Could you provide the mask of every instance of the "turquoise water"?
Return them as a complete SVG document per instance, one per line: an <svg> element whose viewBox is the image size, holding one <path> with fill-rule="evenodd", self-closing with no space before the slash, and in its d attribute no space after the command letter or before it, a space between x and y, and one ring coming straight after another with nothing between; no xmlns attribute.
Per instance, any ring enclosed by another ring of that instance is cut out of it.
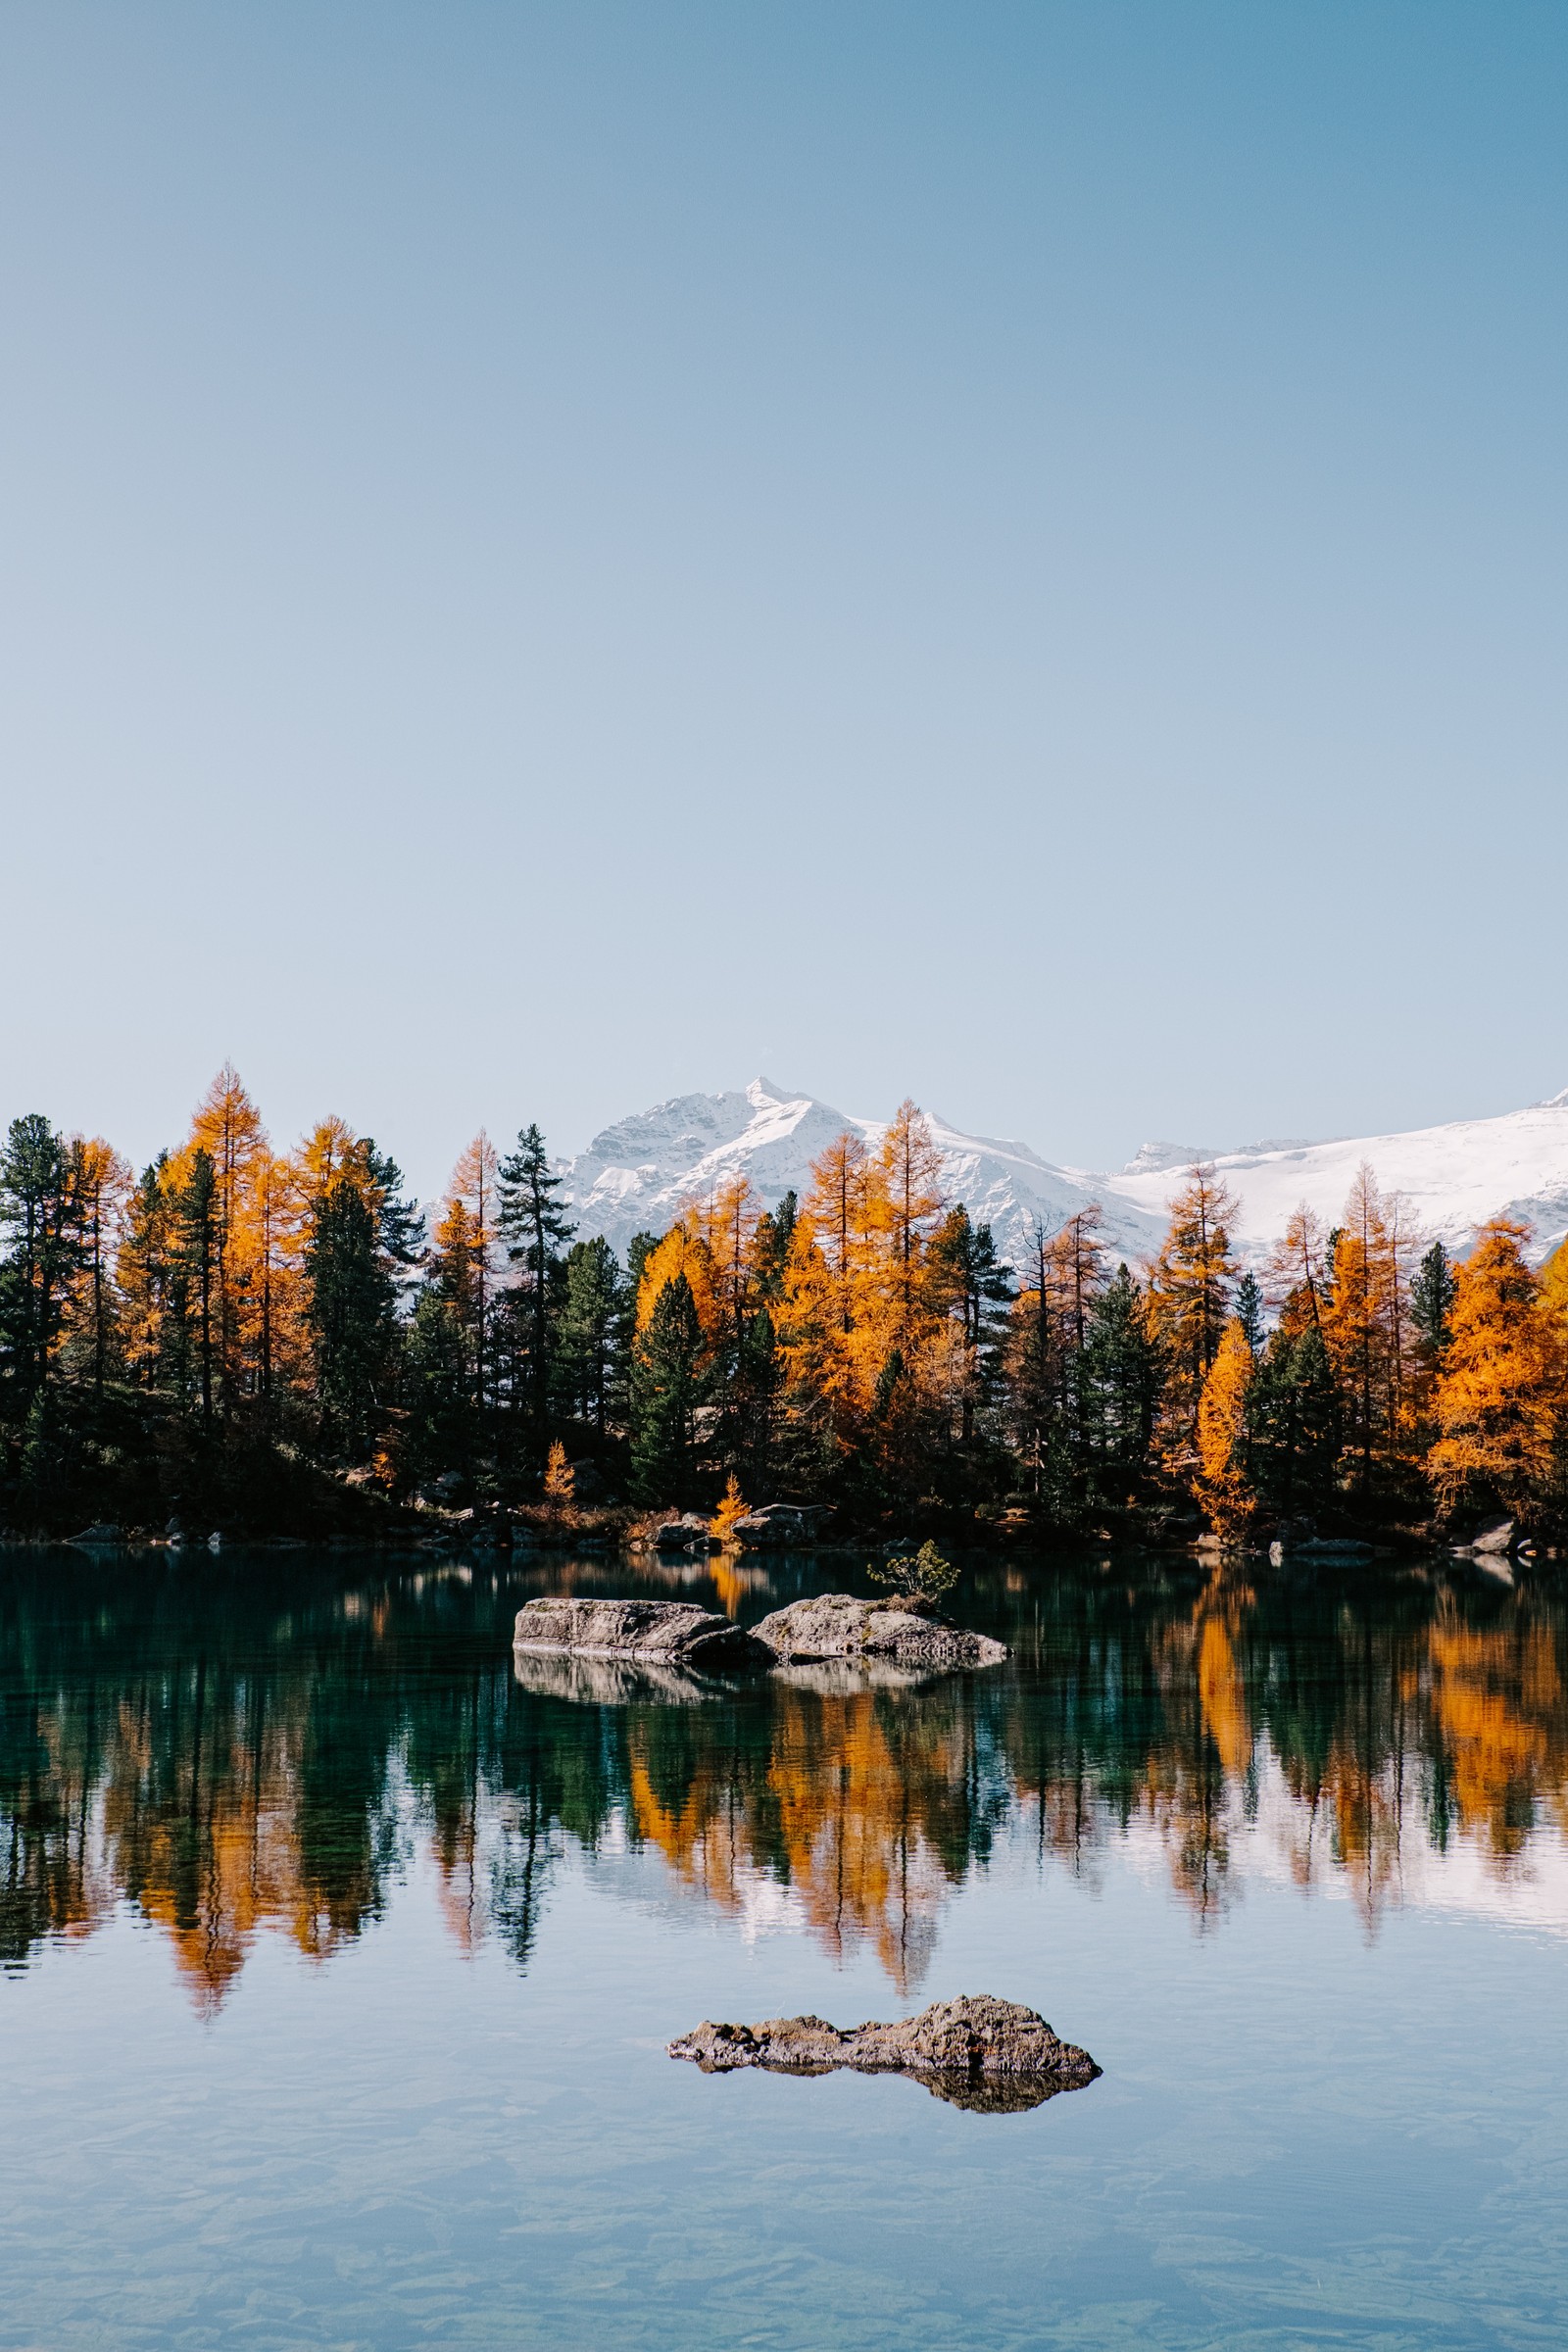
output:
<svg viewBox="0 0 1568 2352"><path fill-rule="evenodd" d="M1556 2346L1568 2339L1568 1615L1556 1596L1449 1571L1215 1582L1187 1563L1091 1561L970 1572L960 1610L1016 1646L994 1674L874 1693L773 1685L706 1700L567 1696L513 1678L510 1620L531 1592L632 1588L618 1564L399 1566L324 1552L95 1563L70 1551L0 1556L0 2347L509 2347ZM982 1989L1032 2003L1106 2070L1093 2086L1019 2115L969 2114L895 2078L706 2077L662 2049L699 2019L812 2010L846 2024ZM749 1617L830 1576L790 1563L660 1584Z"/></svg>

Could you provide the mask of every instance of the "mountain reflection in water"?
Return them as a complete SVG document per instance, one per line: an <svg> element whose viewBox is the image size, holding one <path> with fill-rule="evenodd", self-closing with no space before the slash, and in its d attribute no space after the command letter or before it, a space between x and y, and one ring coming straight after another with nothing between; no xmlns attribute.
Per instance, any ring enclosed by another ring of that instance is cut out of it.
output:
<svg viewBox="0 0 1568 2352"><path fill-rule="evenodd" d="M1568 1928L1568 1612L1556 1589L1513 1591L1429 1570L1315 1581L1209 1581L1184 1561L984 1567L965 1581L964 1613L1015 1645L1009 1667L899 1687L811 1672L706 1692L555 1660L514 1678L509 1636L515 1606L536 1590L632 1590L620 1564L412 1569L326 1553L96 1561L64 1549L0 1560L0 1959L21 1968L51 1938L84 1936L122 1904L167 1935L198 2004L219 2005L264 1929L322 1960L360 1936L415 1865L432 1863L445 1920L466 1948L496 1937L525 1966L563 1856L661 1855L667 1885L749 1925L791 1924L839 1956L869 1945L901 1992L919 1984L949 1897L1005 1838L1085 1876L1112 1840L1140 1848L1205 1927L1258 1871L1357 1901L1370 1933L1392 1903L1456 1899ZM715 1591L704 1567L679 1571L683 1589L750 1617L829 1577L787 1561Z"/></svg>

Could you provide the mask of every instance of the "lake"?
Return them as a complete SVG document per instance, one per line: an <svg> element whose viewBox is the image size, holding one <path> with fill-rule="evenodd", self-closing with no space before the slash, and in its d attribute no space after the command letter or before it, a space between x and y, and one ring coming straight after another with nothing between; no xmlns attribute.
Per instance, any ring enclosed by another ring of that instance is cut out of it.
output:
<svg viewBox="0 0 1568 2352"><path fill-rule="evenodd" d="M143 2347L735 2348L1536 2347L1568 2342L1568 1609L1555 1584L1513 1587L1456 1561L1296 1573L1127 1556L972 1566L955 1611L1014 1647L1006 1667L898 1690L850 1690L809 1672L699 1700L545 1666L514 1676L511 1620L534 1592L657 1591L753 1618L806 1591L846 1583L842 1562L697 1563L633 1575L618 1563L374 1558L333 1551L120 1556L18 1548L0 1554L0 2346L65 2352ZM702 2018L891 2018L963 1991L1029 2002L1103 2067L1099 2082L1020 2114L970 2113L895 2077L706 2076L663 2048Z"/></svg>

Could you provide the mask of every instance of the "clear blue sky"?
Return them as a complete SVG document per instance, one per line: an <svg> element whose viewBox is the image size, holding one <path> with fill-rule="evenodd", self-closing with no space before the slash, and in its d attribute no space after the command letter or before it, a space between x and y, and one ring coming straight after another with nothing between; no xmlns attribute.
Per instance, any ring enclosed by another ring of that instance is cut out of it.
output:
<svg viewBox="0 0 1568 2352"><path fill-rule="evenodd" d="M1142 5L659 5L43 0L0 22L0 751L4 763L4 1114L37 1106L147 1154L231 1054L282 1141L328 1106L370 1129L432 1185L472 1128L540 1119L558 1148L661 1096L770 1074L870 1115L908 1093L953 1118L1087 1163L1120 1162L1149 1134L1214 1142L1368 1129L1509 1107L1567 1084L1563 652L1568 13L1560 4Z"/></svg>

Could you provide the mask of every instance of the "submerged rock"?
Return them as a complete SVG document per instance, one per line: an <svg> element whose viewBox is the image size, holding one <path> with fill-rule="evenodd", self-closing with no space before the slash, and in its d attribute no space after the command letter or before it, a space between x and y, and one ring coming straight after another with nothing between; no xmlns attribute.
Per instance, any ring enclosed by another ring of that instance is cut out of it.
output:
<svg viewBox="0 0 1568 2352"><path fill-rule="evenodd" d="M707 2073L750 2068L815 2076L840 2069L908 2075L950 2103L987 2111L1018 2111L1091 2082L1102 2071L1084 2049L1061 2041L1033 2009L990 1996L975 1996L935 2004L913 2018L889 2024L871 2023L842 2031L814 2016L768 2020L755 2026L707 2023L667 2045L671 2057L694 2061Z"/></svg>
<svg viewBox="0 0 1568 2352"><path fill-rule="evenodd" d="M771 1662L769 1653L731 1621L690 1603L633 1599L551 1597L532 1600L516 1613L514 1647L522 1651L563 1652L588 1657L639 1659L668 1666L719 1672L763 1668Z"/></svg>
<svg viewBox="0 0 1568 2352"><path fill-rule="evenodd" d="M808 1662L836 1658L856 1658L933 1668L987 1665L1002 1662L1008 1654L1005 1645L933 1615L925 1615L892 1604L872 1603L841 1592L804 1598L766 1616L752 1631L779 1662Z"/></svg>

